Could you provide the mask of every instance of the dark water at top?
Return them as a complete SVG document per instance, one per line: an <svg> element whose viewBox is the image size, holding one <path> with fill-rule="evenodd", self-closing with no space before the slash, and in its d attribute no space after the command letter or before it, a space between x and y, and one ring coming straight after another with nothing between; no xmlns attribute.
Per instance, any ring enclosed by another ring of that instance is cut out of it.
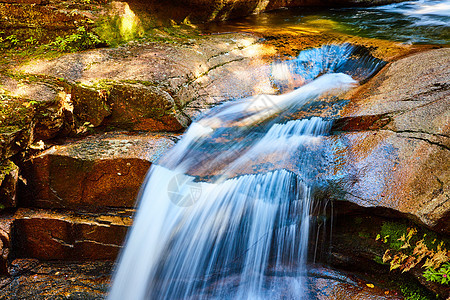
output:
<svg viewBox="0 0 450 300"><path fill-rule="evenodd" d="M363 8L315 9L309 8L283 9L249 17L240 20L221 23L211 26L208 30L222 32L226 30L232 31L239 30L250 30L259 26L270 28L275 32L280 29L300 32L304 31L327 28L346 34L354 35L371 38L376 38L412 44L450 44L450 0L433 0L429 1L421 0L418 1L410 1L383 6Z"/></svg>

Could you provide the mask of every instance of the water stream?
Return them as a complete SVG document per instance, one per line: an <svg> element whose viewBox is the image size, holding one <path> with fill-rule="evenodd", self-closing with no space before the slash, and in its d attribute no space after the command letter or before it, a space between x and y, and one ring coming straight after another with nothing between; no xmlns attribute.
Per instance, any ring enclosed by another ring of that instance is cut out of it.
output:
<svg viewBox="0 0 450 300"><path fill-rule="evenodd" d="M317 180L317 155L321 150L321 137L328 134L332 121L315 117L301 120L289 120L291 114L325 96L337 95L358 84L354 78L365 79L383 66L384 62L363 53L356 46L345 45L329 45L303 52L297 59L273 64L274 71L281 69L302 78L303 85L290 93L278 95L260 95L223 104L211 110L191 125L180 141L151 169L141 192L138 210L115 276L109 299L293 299L306 298L306 264L310 226L310 213L315 201L311 191ZM267 169L255 169L255 162L262 159ZM294 171L283 168L287 164L294 164Z"/></svg>
<svg viewBox="0 0 450 300"><path fill-rule="evenodd" d="M373 38L401 42L408 44L450 44L450 0L413 0L387 5L362 8L330 8L326 9L308 8L296 8L284 9L246 17L237 21L228 21L220 23L208 24L204 29L210 32L223 32L246 31L262 32L266 34L282 32L289 32L294 34L305 35L322 31L326 33L333 32L368 38Z"/></svg>
<svg viewBox="0 0 450 300"><path fill-rule="evenodd" d="M340 44L302 51L297 58L272 64L272 81L282 93L278 95L261 95L227 102L208 111L191 125L178 143L150 169L140 194L134 224L130 231L115 274L109 296L111 300L134 299L310 299L306 266L310 229L313 225L311 213L316 205L313 190L321 183L320 164L326 165L327 151L321 137L329 134L333 120L312 117L300 120L295 119L295 113L325 98L333 98L370 77L386 63L371 56L363 48L347 44ZM448 43L449 1L434 0L409 2L374 8L329 10L314 19L338 20L342 30L378 38L388 35L390 39L406 42L421 42ZM260 22L289 24L302 22L306 24L311 15L290 10L246 18ZM293 79L298 87L294 90L285 87ZM400 26L398 31L392 33L393 26ZM425 24L430 31L426 32L421 29Z"/></svg>

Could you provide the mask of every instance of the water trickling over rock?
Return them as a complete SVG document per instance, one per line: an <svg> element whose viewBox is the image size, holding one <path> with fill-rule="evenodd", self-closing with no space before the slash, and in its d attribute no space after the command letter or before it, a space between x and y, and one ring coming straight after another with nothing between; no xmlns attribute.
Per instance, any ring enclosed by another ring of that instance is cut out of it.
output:
<svg viewBox="0 0 450 300"><path fill-rule="evenodd" d="M307 297L306 261L311 211L314 205L312 191L317 175L315 169L317 162L313 154L321 150L321 137L328 134L332 122L319 118L288 120L289 116L307 104L325 95L335 95L354 86L356 82L351 76L340 72L364 74L365 78L383 65L381 61L363 56L359 65L352 61L355 48L349 45L327 46L305 53L287 67L303 78L303 85L292 92L281 95L262 95L226 103L210 111L192 125L173 149L151 168L139 198L139 208L116 272L109 299L298 299ZM267 170L255 170L253 163L262 157L266 160ZM281 163L295 163L296 172L281 168L270 168ZM360 67L363 71L348 67L350 62ZM303 58L308 55L316 60L310 61Z"/></svg>

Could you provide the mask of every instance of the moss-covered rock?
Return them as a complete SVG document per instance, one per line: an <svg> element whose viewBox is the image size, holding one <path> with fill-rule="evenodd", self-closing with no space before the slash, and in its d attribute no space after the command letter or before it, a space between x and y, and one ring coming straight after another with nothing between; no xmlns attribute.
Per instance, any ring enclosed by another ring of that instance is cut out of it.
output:
<svg viewBox="0 0 450 300"><path fill-rule="evenodd" d="M34 109L30 106L30 102L23 99L2 95L0 95L1 99L0 106L0 157L2 160L10 157L24 149L25 149L32 143L33 137L33 123Z"/></svg>
<svg viewBox="0 0 450 300"><path fill-rule="evenodd" d="M95 127L96 127L102 124L103 120L107 117L111 115L111 106L107 103L108 99L109 91L110 87L104 86L106 87L100 89L96 89L79 85L73 85L71 97L73 105L73 112L75 116L82 125L86 122Z"/></svg>

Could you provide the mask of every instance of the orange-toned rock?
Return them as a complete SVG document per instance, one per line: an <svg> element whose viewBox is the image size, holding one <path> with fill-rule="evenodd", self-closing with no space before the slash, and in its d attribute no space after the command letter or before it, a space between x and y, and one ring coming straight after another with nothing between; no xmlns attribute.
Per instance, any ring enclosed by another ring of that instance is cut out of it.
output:
<svg viewBox="0 0 450 300"><path fill-rule="evenodd" d="M136 195L150 165L154 162L174 144L175 137L162 134L149 134L131 135L110 133L97 135L75 142L60 146L55 146L30 159L23 171L27 184L22 194L22 205L34 207L76 209L96 210L107 207L134 207Z"/></svg>
<svg viewBox="0 0 450 300"><path fill-rule="evenodd" d="M83 124L87 122L96 127L102 124L105 117L111 115L111 109L107 102L108 100L107 91L103 89L98 90L78 85L73 85L71 91L71 98L73 106L73 112L77 119Z"/></svg>
<svg viewBox="0 0 450 300"><path fill-rule="evenodd" d="M178 131L187 127L191 120L183 114L179 112L172 97L166 92L155 86L147 86L137 83L116 83L112 88L110 92L109 98L112 108L112 113L110 118L108 119L107 124L117 127L140 131Z"/></svg>
<svg viewBox="0 0 450 300"><path fill-rule="evenodd" d="M346 133L332 137L332 148L346 161L347 165L336 165L333 173L348 176L343 186L346 194L344 198L363 206L375 207L380 206L395 209L412 217L435 229L450 233L450 200L450 101L450 48L442 48L413 55L391 64L354 94L352 102L341 114L346 120L339 125L341 130L356 131L360 132Z"/></svg>
<svg viewBox="0 0 450 300"><path fill-rule="evenodd" d="M0 299L103 299L106 297L110 279L111 270L114 262L110 261L80 262L41 262L35 259L16 259L11 263L10 272L13 276L5 278L1 281L2 287L0 294Z"/></svg>
<svg viewBox="0 0 450 300"><path fill-rule="evenodd" d="M68 260L75 261L115 259L120 249L128 228L132 222L131 215L133 211L109 211L106 215L92 214L81 214L57 212L42 210L19 209L14 216L12 244L14 258L35 258L45 260Z"/></svg>

